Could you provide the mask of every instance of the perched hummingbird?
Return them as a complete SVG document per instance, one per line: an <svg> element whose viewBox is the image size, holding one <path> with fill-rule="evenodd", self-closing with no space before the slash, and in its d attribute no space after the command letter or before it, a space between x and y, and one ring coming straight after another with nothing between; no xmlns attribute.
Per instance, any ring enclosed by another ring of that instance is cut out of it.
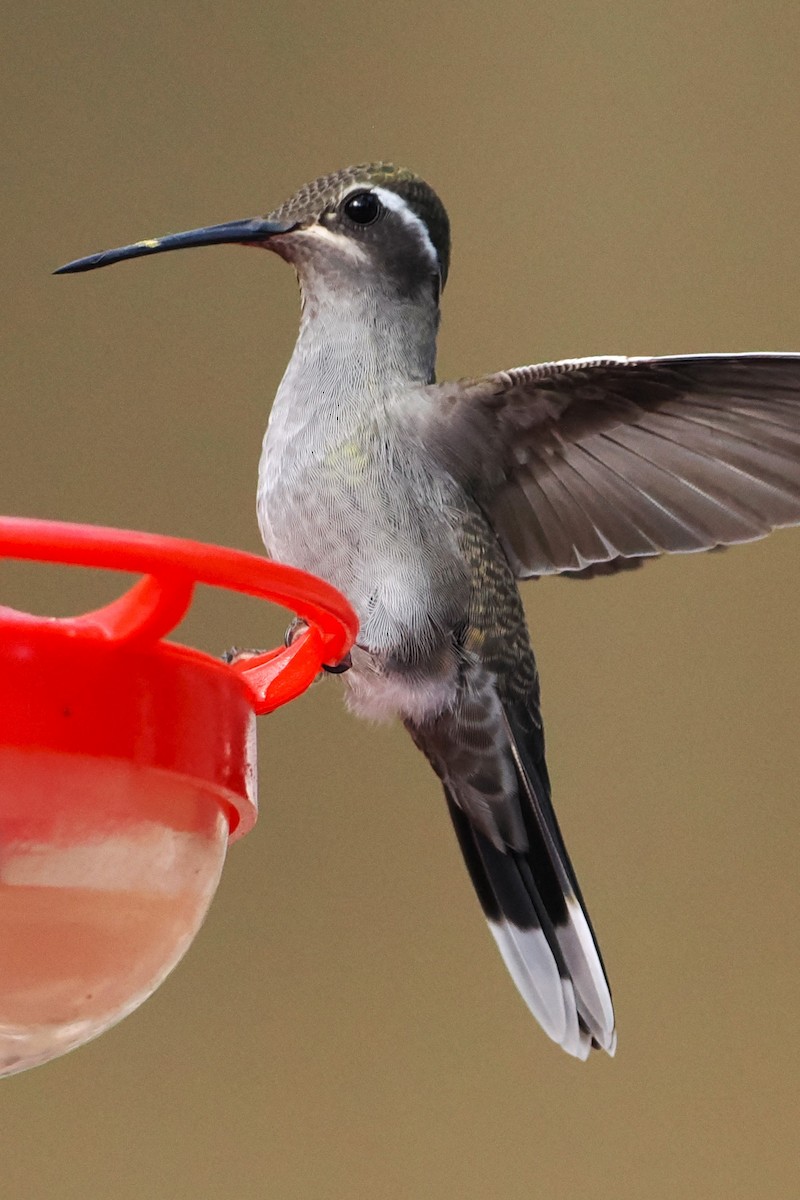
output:
<svg viewBox="0 0 800 1200"><path fill-rule="evenodd" d="M351 167L316 180L264 218L236 221L137 243L69 263L60 272L76 272L171 249L228 242L262 246L292 263L303 295L299 337L272 408L259 469L258 518L269 554L325 578L348 596L360 618L359 634L345 678L350 709L369 718L400 718L441 779L458 840L492 933L528 1007L551 1038L580 1059L596 1046L613 1054L616 1043L613 1007L601 956L553 809L545 760L538 676L516 581L559 572L580 578L619 571L666 552L691 552L760 538L774 528L800 522L800 354L764 354L578 359L527 366L458 382L435 383L436 340L451 245L447 213L434 191L411 171L381 163Z"/></svg>

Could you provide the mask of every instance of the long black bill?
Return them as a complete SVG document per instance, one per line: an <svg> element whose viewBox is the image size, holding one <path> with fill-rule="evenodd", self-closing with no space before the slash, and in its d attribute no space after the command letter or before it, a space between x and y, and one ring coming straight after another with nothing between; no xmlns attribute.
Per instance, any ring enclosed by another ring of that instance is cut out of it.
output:
<svg viewBox="0 0 800 1200"><path fill-rule="evenodd" d="M259 217L251 219L228 222L138 242L133 244L101 252L69 262L55 270L54 274L76 273L90 270L128 259L167 251L200 246L233 243L243 244L264 242L273 236L288 232L295 227L294 223L273 222Z"/></svg>

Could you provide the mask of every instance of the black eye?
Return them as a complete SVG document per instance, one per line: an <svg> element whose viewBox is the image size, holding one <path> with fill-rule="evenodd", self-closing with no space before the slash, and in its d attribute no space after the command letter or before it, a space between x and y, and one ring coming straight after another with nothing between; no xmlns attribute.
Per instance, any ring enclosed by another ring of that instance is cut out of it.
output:
<svg viewBox="0 0 800 1200"><path fill-rule="evenodd" d="M374 223L382 214L384 209L379 199L371 191L364 191L353 194L346 199L343 206L343 211L348 218L357 224L365 226Z"/></svg>

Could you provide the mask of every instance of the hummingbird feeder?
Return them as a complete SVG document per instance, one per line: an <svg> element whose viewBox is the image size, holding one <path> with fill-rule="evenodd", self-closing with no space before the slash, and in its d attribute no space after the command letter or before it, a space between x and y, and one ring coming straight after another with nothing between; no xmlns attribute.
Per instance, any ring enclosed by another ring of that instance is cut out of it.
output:
<svg viewBox="0 0 800 1200"><path fill-rule="evenodd" d="M324 666L338 664L350 649L358 623L348 603L331 586L293 568L230 549L144 533L20 518L0 518L0 557L130 571L143 577L108 606L71 618L44 618L0 606L0 1077L43 1062L86 1042L128 1014L154 991L188 948L205 916L218 883L228 842L248 833L257 817L255 719L301 694ZM223 587L277 602L294 610L308 625L289 646L231 664L163 638L187 612L196 582Z"/></svg>

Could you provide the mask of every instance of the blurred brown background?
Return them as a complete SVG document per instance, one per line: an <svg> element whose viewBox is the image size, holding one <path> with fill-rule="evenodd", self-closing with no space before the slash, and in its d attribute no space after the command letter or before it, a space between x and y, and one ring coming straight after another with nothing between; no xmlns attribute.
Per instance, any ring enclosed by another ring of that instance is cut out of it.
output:
<svg viewBox="0 0 800 1200"><path fill-rule="evenodd" d="M632 576L581 584L550 580L526 589L544 682L550 761L562 823L601 939L618 1006L619 1055L580 1065L552 1046L533 1023L501 965L463 871L435 779L399 729L361 726L344 714L332 680L261 725L261 819L255 833L233 849L210 918L183 964L143 1009L86 1049L0 1085L3 1194L18 1200L416 1197L469 1200L795 1197L797 1193L797 826L800 533L787 532L726 554L659 562ZM124 241L269 210L305 180L348 163L383 156L415 167L439 189L454 222L454 260L440 344L443 377L568 355L800 348L798 109L800 11L795 3L658 3L380 4L95 2L7 7L3 42L3 366L0 510L169 532L259 550L253 503L260 442L269 402L293 343L298 307L292 274L275 258L226 247L155 259L81 277L53 279L48 272L66 259ZM276 641L287 614L210 593L201 597L182 635L209 650ZM4 566L2 600L46 611L73 612L119 590L117 580Z"/></svg>

